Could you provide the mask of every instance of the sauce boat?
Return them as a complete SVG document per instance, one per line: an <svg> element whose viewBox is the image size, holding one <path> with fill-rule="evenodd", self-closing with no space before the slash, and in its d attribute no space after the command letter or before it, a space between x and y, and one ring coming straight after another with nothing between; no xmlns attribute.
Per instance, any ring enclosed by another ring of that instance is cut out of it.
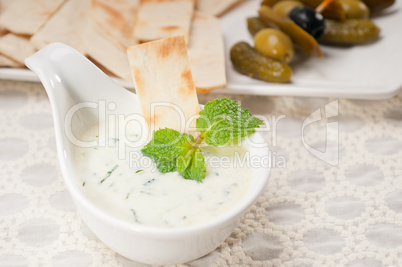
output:
<svg viewBox="0 0 402 267"><path fill-rule="evenodd" d="M113 103L114 107L108 114L117 115L141 114L139 100L135 94L119 86L109 77L82 55L72 48L60 43L52 43L25 60L25 65L38 76L48 95L52 109L59 162L64 181L82 219L100 240L117 253L132 260L148 264L169 264L182 263L196 259L216 249L231 233L238 223L244 213L257 199L264 190L268 180L270 169L266 167L255 168L253 174L252 181L249 189L243 197L232 209L209 221L197 225L179 228L157 228L124 221L106 213L89 200L81 191L75 170L74 155L73 151L75 146L71 140L79 136L81 132L93 125L98 123L102 100L106 104ZM268 149L262 137L257 133L252 136L254 142L261 145L249 148L251 156L257 156L267 159L269 155ZM85 108L79 108L82 103L91 103Z"/></svg>

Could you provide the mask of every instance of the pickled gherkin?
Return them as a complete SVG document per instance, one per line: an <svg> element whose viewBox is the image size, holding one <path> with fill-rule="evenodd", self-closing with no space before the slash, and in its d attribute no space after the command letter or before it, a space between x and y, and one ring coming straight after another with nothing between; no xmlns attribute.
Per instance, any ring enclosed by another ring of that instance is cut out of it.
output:
<svg viewBox="0 0 402 267"><path fill-rule="evenodd" d="M395 3L395 0L363 0L363 1L368 7L372 13L380 11L386 8L387 8Z"/></svg>
<svg viewBox="0 0 402 267"><path fill-rule="evenodd" d="M300 27L293 22L289 17L279 15L273 12L272 9L267 6L261 6L259 10L259 16L264 22L268 24L272 24L277 27L284 32L289 35L294 42L299 45L302 50L309 55L317 57L323 57L323 54L319 45L315 39L309 34Z"/></svg>
<svg viewBox="0 0 402 267"><path fill-rule="evenodd" d="M324 18L334 19L337 20L341 20L345 19L345 12L342 7L338 1L333 1L323 10L322 14ZM305 5L315 9L316 8L324 1L322 0L298 0L300 1ZM272 7L279 2L281 2L284 0L264 0L260 3L264 6ZM369 0L372 1L377 1L379 2L384 0ZM390 0L385 0L388 1Z"/></svg>
<svg viewBox="0 0 402 267"><path fill-rule="evenodd" d="M265 28L269 28L269 26L262 20L258 17L249 17L248 19L247 17L247 22L248 30L253 37L258 31L259 31Z"/></svg>
<svg viewBox="0 0 402 267"><path fill-rule="evenodd" d="M292 75L292 70L288 65L283 63L278 60L273 59L262 54L245 42L239 42L232 47L230 53L230 58L235 69L241 73L246 75L250 77L270 82L283 83L289 82Z"/></svg>
<svg viewBox="0 0 402 267"><path fill-rule="evenodd" d="M303 4L302 2L295 0L284 0L286 1L281 1L272 6L272 11L279 15L284 16L288 16L291 11L295 8L299 6L302 6Z"/></svg>
<svg viewBox="0 0 402 267"><path fill-rule="evenodd" d="M368 7L363 2L355 0L338 0L342 7L345 11L346 18L349 19L368 19L370 15L370 11Z"/></svg>
<svg viewBox="0 0 402 267"><path fill-rule="evenodd" d="M336 44L356 44L363 43L375 40L379 36L380 30L373 22L369 20L352 19L348 19L340 22L332 20L325 20L326 28L324 35L318 40L323 43Z"/></svg>

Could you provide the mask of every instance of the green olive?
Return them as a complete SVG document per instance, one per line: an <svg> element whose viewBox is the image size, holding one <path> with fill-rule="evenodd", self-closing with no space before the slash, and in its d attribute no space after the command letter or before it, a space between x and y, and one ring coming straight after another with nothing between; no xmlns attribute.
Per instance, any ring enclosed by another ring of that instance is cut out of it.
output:
<svg viewBox="0 0 402 267"><path fill-rule="evenodd" d="M303 3L299 1L293 0L284 0L286 1L281 1L272 6L272 10L279 15L286 16L288 16L289 12L296 7L299 6L303 5Z"/></svg>
<svg viewBox="0 0 402 267"><path fill-rule="evenodd" d="M289 36L279 30L272 28L261 29L254 37L255 44L255 48L260 52L272 58L280 60L288 64L293 58L294 54L294 49L293 44Z"/></svg>
<svg viewBox="0 0 402 267"><path fill-rule="evenodd" d="M368 7L361 1L357 0L338 0L342 7L345 11L346 18L351 19L368 19L370 15L370 11Z"/></svg>

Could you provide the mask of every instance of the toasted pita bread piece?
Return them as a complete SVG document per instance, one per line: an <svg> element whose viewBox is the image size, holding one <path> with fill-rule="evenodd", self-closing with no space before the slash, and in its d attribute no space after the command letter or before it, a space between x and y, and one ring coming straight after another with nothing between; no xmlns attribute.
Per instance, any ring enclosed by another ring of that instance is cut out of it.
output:
<svg viewBox="0 0 402 267"><path fill-rule="evenodd" d="M6 56L0 54L0 67L4 67L21 68L25 66L23 64L18 62L14 60L9 58Z"/></svg>
<svg viewBox="0 0 402 267"><path fill-rule="evenodd" d="M3 28L0 27L0 36L4 36L5 34L10 33L8 31Z"/></svg>
<svg viewBox="0 0 402 267"><path fill-rule="evenodd" d="M205 93L226 86L226 81L225 60L223 39L220 27L219 20L215 17L211 15L197 11L196 11L193 17L193 19L190 36L190 41L188 45L188 51L191 68L196 88L197 88L197 93Z"/></svg>
<svg viewBox="0 0 402 267"><path fill-rule="evenodd" d="M191 132L192 129L186 126L187 122L191 127L195 126L195 117L199 112L199 105L189 63L185 41L183 36L176 36L167 38L130 47L127 52L137 92L141 105L144 117L150 125L152 130L168 127L183 132Z"/></svg>
<svg viewBox="0 0 402 267"><path fill-rule="evenodd" d="M194 10L195 0L142 0L138 9L136 21L134 29L134 37L141 42L150 41L178 35L184 35L186 43L188 39L192 16Z"/></svg>
<svg viewBox="0 0 402 267"><path fill-rule="evenodd" d="M128 47L137 44L136 40L134 38L134 25L136 14L139 4L139 0L92 0L91 3L90 16L105 32L118 41L127 48Z"/></svg>
<svg viewBox="0 0 402 267"><path fill-rule="evenodd" d="M26 0L20 0L18 1L12 1L13 3L8 6L2 13L0 17L0 25L6 29L16 34L34 35L39 29L60 6L65 0L38 0L34 1Z"/></svg>
<svg viewBox="0 0 402 267"><path fill-rule="evenodd" d="M55 13L39 31L32 36L31 41L34 46L39 49L53 42L62 42L74 48L84 55L85 51L85 45L83 39L86 29L87 17L90 4L90 0L69 0Z"/></svg>
<svg viewBox="0 0 402 267"><path fill-rule="evenodd" d="M90 18L88 21L87 30L85 37L87 55L94 59L102 65L116 76L130 82L132 78L125 47L118 42L111 39L103 29Z"/></svg>
<svg viewBox="0 0 402 267"><path fill-rule="evenodd" d="M196 0L196 9L205 13L216 16L220 16L244 0Z"/></svg>
<svg viewBox="0 0 402 267"><path fill-rule="evenodd" d="M10 33L0 37L0 53L18 62L19 63L24 64L25 58L30 56L36 52L36 49L32 45L27 37L20 36Z"/></svg>

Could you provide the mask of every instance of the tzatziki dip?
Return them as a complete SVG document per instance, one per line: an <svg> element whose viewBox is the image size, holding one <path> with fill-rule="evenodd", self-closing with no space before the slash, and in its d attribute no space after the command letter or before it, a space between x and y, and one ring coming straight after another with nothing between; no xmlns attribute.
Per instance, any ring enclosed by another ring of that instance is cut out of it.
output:
<svg viewBox="0 0 402 267"><path fill-rule="evenodd" d="M206 161L207 169L206 176L202 182L185 179L176 172L164 173L159 172L151 159L142 155L141 150L141 133L139 127L133 124L126 124L125 129L125 136L132 141L129 146L120 144L119 138L107 138L103 145L98 142L96 146L86 147L76 147L74 153L78 183L84 194L92 203L109 214L126 221L156 227L185 227L208 221L222 214L230 209L244 196L250 185L254 170L242 160L249 150L246 142L224 147L203 146L201 149ZM104 125L96 125L83 132L80 140L87 141L99 141L98 134L100 128L105 129ZM120 151L124 148L124 152Z"/></svg>

